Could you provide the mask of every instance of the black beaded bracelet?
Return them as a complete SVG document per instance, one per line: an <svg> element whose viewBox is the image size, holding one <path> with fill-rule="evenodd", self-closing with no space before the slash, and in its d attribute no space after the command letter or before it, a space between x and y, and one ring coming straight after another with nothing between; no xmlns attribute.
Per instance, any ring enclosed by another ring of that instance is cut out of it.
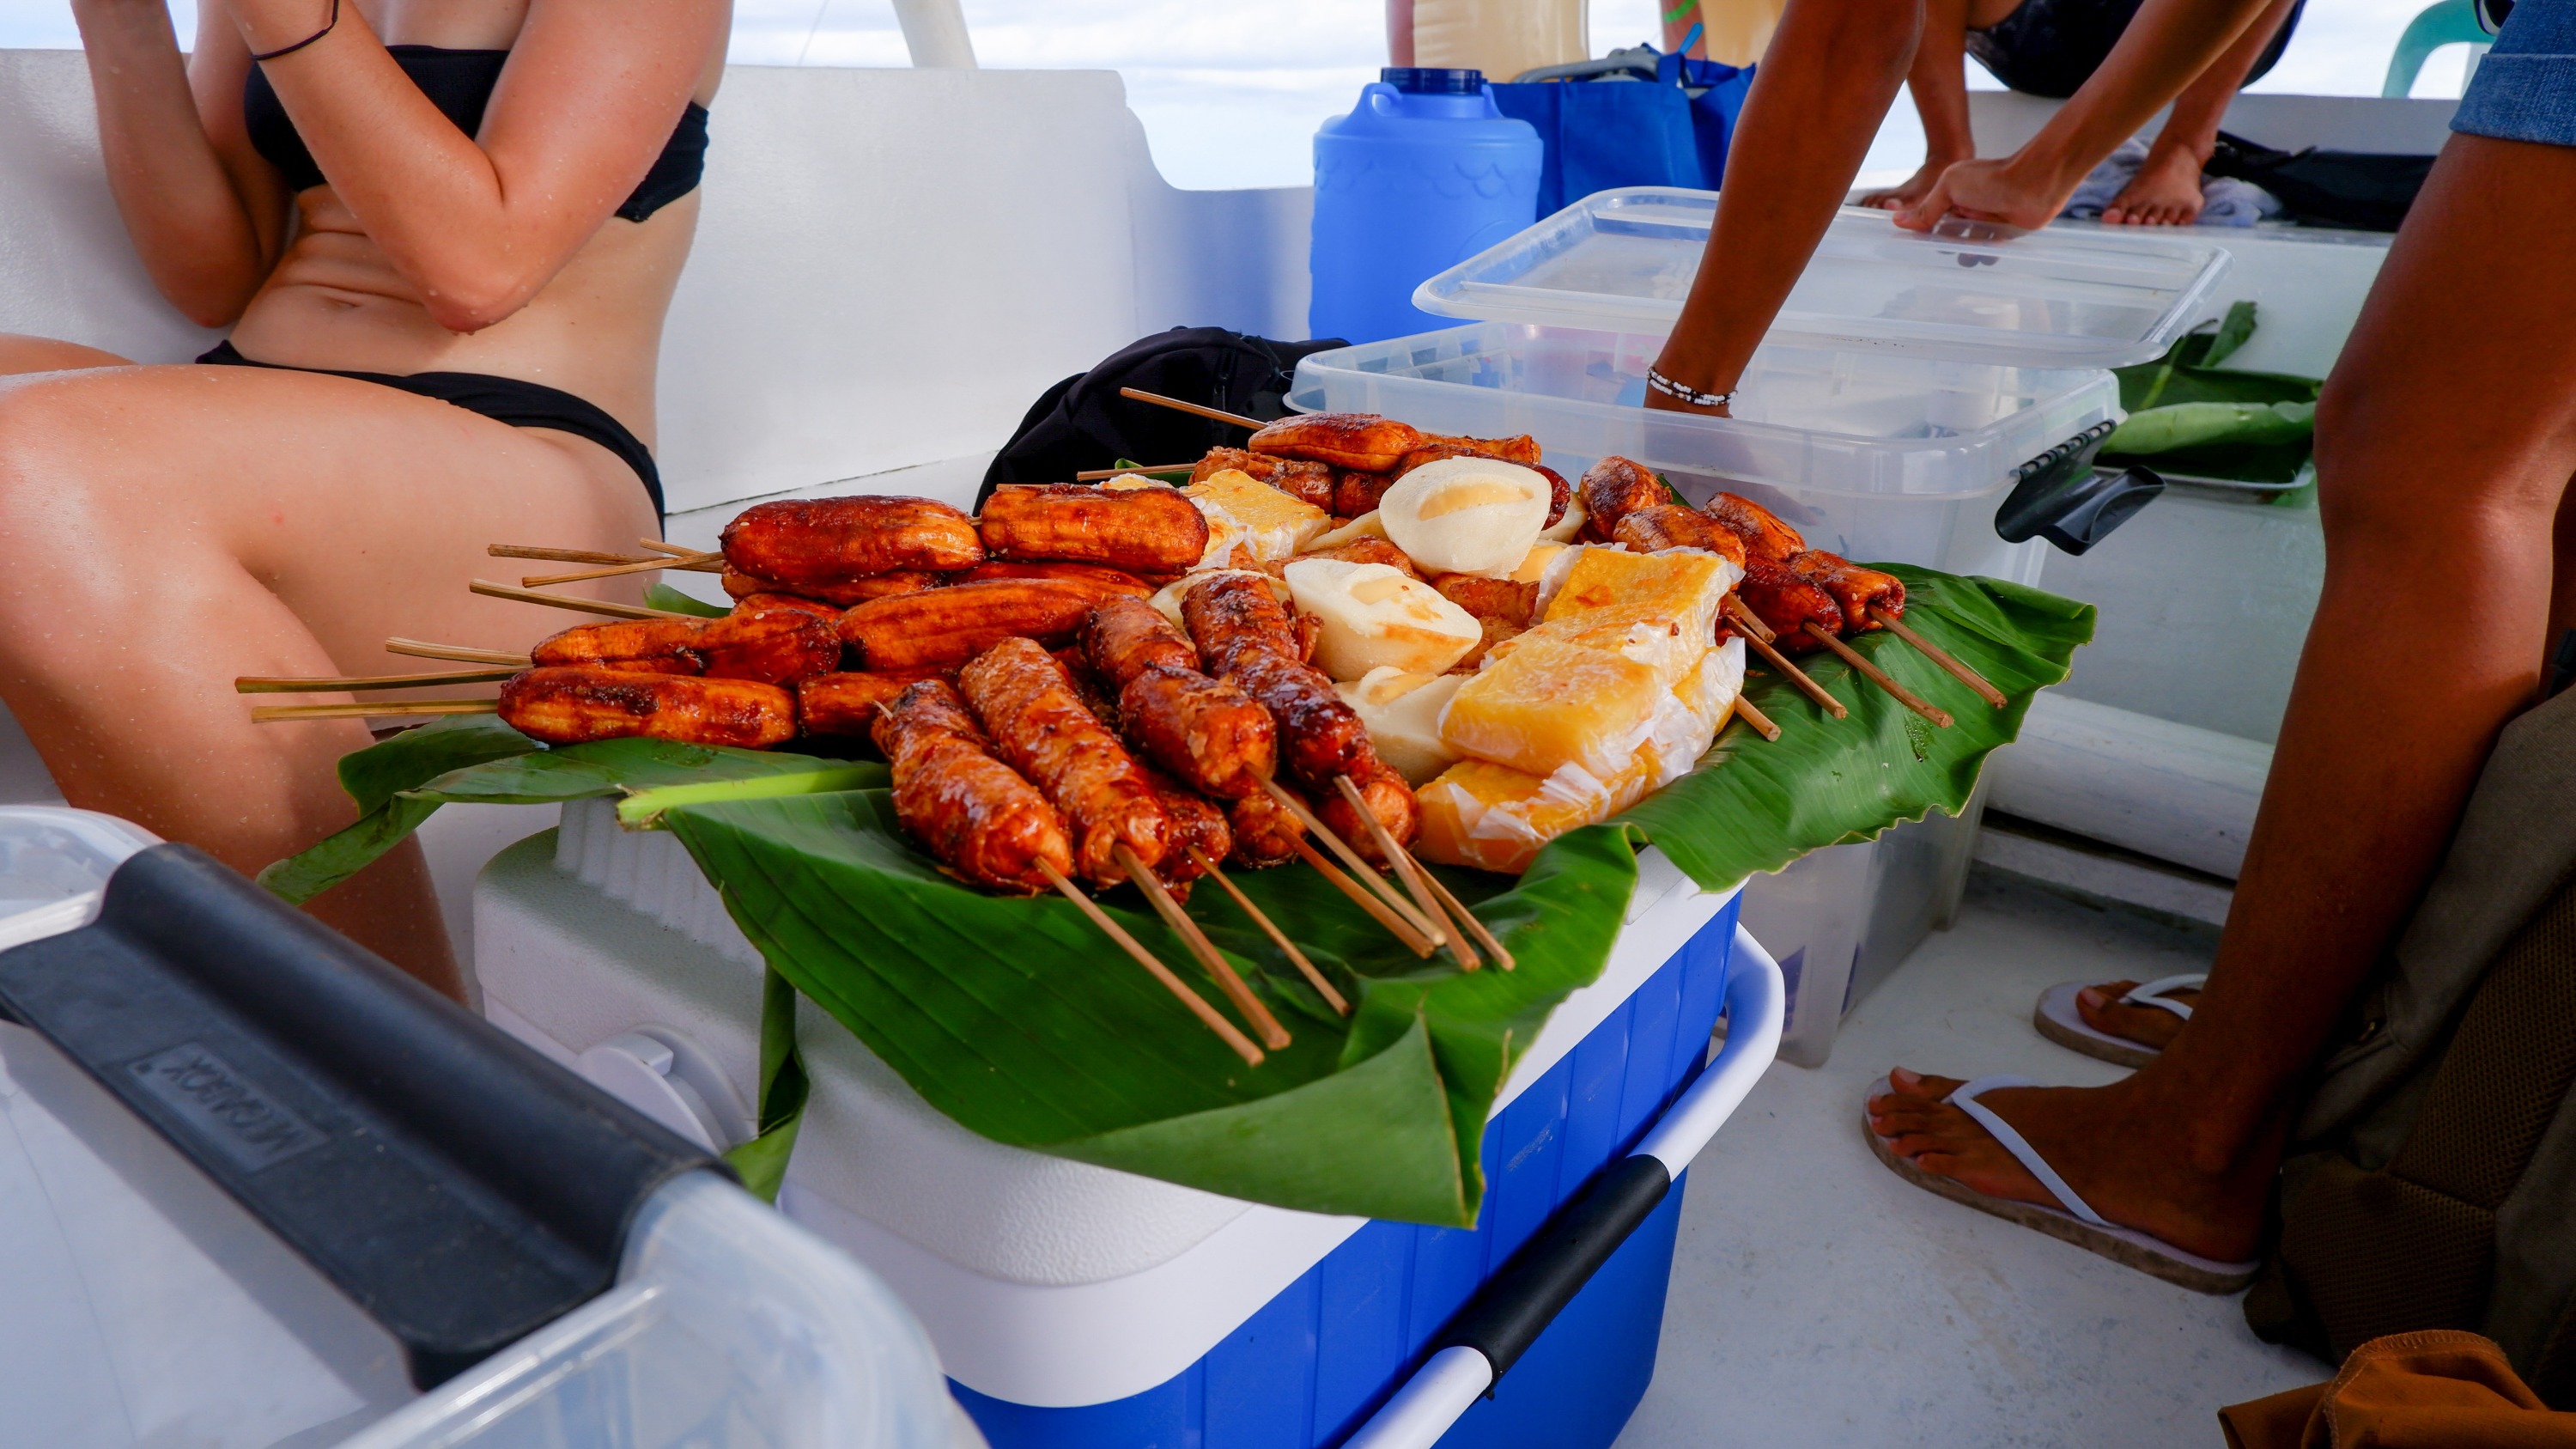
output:
<svg viewBox="0 0 2576 1449"><path fill-rule="evenodd" d="M256 63L271 61L295 53L321 40L335 28L340 14L340 0L331 0L331 8L325 25L311 35L286 47L265 53L253 53L250 58Z"/></svg>

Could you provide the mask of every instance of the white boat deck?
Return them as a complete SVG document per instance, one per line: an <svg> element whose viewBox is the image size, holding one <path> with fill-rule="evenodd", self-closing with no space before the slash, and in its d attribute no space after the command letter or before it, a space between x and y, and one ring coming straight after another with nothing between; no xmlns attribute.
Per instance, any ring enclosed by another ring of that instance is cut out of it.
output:
<svg viewBox="0 0 2576 1449"><path fill-rule="evenodd" d="M1776 1065L1700 1158L1691 1175L1655 1379L1619 1449L1708 1449L1714 1445L2211 1446L2221 1441L2216 1408L2328 1377L2325 1365L2253 1338L2234 1299L2194 1294L1909 1186L1877 1163L1860 1138L1861 1100L1892 1063L1963 1077L2010 1070L2051 1082L2104 1083L2120 1070L2046 1042L2029 1025L2034 999L2047 986L2070 979L2146 978L2205 967L2216 933L2074 902L1980 867L1956 927L1933 935L1846 1023L1824 1068Z"/></svg>

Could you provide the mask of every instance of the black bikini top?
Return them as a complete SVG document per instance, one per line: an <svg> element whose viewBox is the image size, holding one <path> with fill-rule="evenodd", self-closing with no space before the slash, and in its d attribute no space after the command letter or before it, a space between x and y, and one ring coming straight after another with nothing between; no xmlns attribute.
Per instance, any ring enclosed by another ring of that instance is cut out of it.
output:
<svg viewBox="0 0 2576 1449"><path fill-rule="evenodd" d="M503 50L450 49L418 45L393 45L387 50L427 98L469 137L477 135L486 107L510 52ZM701 184L709 112L692 101L648 174L614 215L638 223ZM261 68L253 65L244 88L244 118L254 149L278 168L296 192L327 181Z"/></svg>

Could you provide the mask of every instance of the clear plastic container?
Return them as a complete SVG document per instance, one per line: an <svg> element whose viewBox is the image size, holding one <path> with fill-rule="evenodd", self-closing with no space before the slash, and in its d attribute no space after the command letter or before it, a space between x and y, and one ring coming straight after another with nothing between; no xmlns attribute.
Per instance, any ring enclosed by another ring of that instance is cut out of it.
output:
<svg viewBox="0 0 2576 1449"><path fill-rule="evenodd" d="M817 1449L930 1449L977 1441L946 1393L936 1356L917 1323L883 1284L847 1257L709 1172L682 1173L643 1200L629 1228L615 1284L589 1302L423 1394L414 1389L398 1342L267 1227L43 1036L0 1023L0 1406L0 1449L124 1449L145 1444L240 1449L280 1444L405 1449L458 1446L811 1446ZM117 865L155 839L114 818L68 809L0 807L0 943L16 945L88 924Z"/></svg>
<svg viewBox="0 0 2576 1449"><path fill-rule="evenodd" d="M1530 433L1569 480L1606 454L1630 457L1660 471L1694 504L1721 490L1752 497L1800 529L1812 545L1863 562L1890 561L2037 584L2048 544L2000 537L1996 514L2027 474L2047 475L2046 459L2120 416L2116 381L2106 369L2159 357L2198 316L2229 264L2224 249L2193 237L2099 229L2010 234L1976 226L1927 235L1899 231L1882 212L1848 209L1838 216L1741 381L1728 418L1644 410L1644 378L1697 274L1717 200L1714 192L1631 187L1592 195L1423 284L1415 305L1468 325L1312 355L1301 361L1290 403L1301 410L1379 412L1434 432L1492 437ZM1823 1061L1840 1017L1958 907L1983 795L1959 816L1899 826L1871 842L1824 849L1746 886L1744 921L1792 974L1791 1017L1781 1056L1810 1065Z"/></svg>

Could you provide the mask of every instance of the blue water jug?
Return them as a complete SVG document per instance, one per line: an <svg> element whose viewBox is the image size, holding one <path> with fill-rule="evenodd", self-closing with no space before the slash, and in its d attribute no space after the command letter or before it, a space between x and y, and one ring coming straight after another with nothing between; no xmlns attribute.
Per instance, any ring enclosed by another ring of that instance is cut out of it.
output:
<svg viewBox="0 0 2576 1449"><path fill-rule="evenodd" d="M1314 143L1316 184L1311 247L1310 335L1370 342L1457 324L1413 308L1410 298L1420 282L1533 224L1544 146L1532 125L1502 116L1477 70L1388 68L1363 91L1352 113L1325 122Z"/></svg>

